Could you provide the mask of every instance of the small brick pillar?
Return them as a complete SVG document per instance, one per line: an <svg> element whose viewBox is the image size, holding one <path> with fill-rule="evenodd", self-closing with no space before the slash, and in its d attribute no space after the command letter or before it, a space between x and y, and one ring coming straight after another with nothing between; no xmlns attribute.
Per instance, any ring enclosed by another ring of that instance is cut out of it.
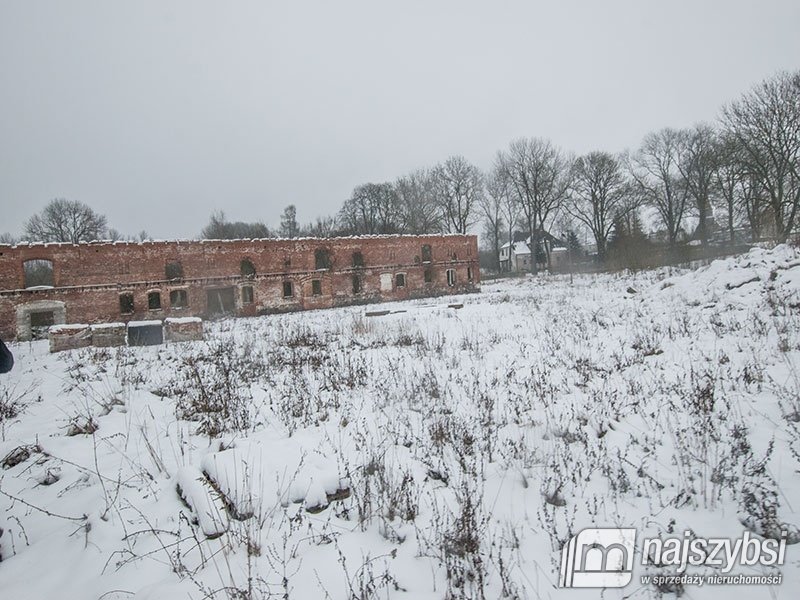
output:
<svg viewBox="0 0 800 600"><path fill-rule="evenodd" d="M102 324L96 324L91 326L91 335L92 345L96 347L116 347L126 345L126 323L104 323Z"/></svg>
<svg viewBox="0 0 800 600"><path fill-rule="evenodd" d="M87 347L92 345L92 333L89 324L72 324L68 325L55 325L50 327L48 331L49 344L51 353Z"/></svg>
<svg viewBox="0 0 800 600"><path fill-rule="evenodd" d="M195 317L186 317L182 318L169 318L165 319L165 341L170 342L199 341L204 339L203 324L202 319Z"/></svg>

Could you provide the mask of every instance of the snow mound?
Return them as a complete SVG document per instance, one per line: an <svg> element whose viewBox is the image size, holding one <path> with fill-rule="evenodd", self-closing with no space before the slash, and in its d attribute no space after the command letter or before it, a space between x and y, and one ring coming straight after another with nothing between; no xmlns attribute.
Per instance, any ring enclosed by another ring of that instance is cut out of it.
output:
<svg viewBox="0 0 800 600"><path fill-rule="evenodd" d="M780 291L784 297L796 294L800 289L800 251L796 248L783 244L771 249L756 248L743 255L717 260L708 265L697 270L665 279L651 291L651 297L669 295L683 297L690 305L697 305L724 300L730 305L759 303L766 292Z"/></svg>

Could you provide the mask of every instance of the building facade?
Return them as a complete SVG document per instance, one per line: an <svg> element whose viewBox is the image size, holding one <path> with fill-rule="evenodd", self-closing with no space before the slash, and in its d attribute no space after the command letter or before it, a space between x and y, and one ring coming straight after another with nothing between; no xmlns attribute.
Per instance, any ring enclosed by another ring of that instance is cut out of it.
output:
<svg viewBox="0 0 800 600"><path fill-rule="evenodd" d="M181 317L253 316L262 314L369 303L477 291L480 283L476 235L426 235L422 236L373 236L318 239L311 238L287 239L124 242L96 242L76 244L40 244L0 245L0 337L27 341L54 324L118 322Z"/></svg>
<svg viewBox="0 0 800 600"><path fill-rule="evenodd" d="M531 265L530 261L531 253L527 241L521 241L517 242L504 244L500 249L500 264L501 272L527 272L531 270Z"/></svg>
<svg viewBox="0 0 800 600"><path fill-rule="evenodd" d="M525 273L532 271L532 254L531 249L534 245L530 235L523 240L503 244L500 248L500 264L501 272ZM539 261L537 268L541 270L549 269L557 271L566 269L568 261L566 243L546 232L539 232L539 247L538 257Z"/></svg>

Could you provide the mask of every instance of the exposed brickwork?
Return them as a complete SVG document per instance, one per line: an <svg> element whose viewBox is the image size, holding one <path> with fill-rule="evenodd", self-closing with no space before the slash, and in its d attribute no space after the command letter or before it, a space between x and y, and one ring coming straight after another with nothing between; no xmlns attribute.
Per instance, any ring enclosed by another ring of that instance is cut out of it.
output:
<svg viewBox="0 0 800 600"><path fill-rule="evenodd" d="M48 334L50 352L58 352L62 351L88 347L92 344L92 333L89 325L85 324L74 324L70 325L58 325L50 328Z"/></svg>
<svg viewBox="0 0 800 600"><path fill-rule="evenodd" d="M204 339L203 324L202 320L198 318L192 319L190 318L176 319L167 318L164 323L164 341L171 342L196 341Z"/></svg>
<svg viewBox="0 0 800 600"><path fill-rule="evenodd" d="M16 317L29 318L24 308L38 301L63 303L66 323L98 323L194 316L213 317L220 309L241 316L431 296L478 290L480 278L476 236L382 236L326 239L149 242L137 243L40 244L0 247L0 336L12 339L23 333ZM54 288L25 289L24 262L36 260L52 260ZM183 279L167 281L167 263L179 263ZM132 294L133 312L121 312L120 294ZM255 274L242 274L243 259L253 265ZM360 253L364 266L354 266L354 253ZM422 252L425 244L431 246L430 262ZM284 283L291 283L291 296L284 295ZM353 277L359 279L359 290L354 292ZM328 268L317 268L320 257ZM318 251L327 251L327 256L318 256ZM431 281L425 281L427 269Z"/></svg>
<svg viewBox="0 0 800 600"><path fill-rule="evenodd" d="M92 346L99 347L116 347L126 345L126 332L127 328L125 323L110 323L106 324L98 324L90 326L92 335L91 342Z"/></svg>

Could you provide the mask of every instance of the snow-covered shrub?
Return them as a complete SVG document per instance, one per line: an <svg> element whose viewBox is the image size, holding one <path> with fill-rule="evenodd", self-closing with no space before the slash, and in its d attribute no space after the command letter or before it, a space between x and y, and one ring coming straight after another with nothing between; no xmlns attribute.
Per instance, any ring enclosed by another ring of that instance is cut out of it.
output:
<svg viewBox="0 0 800 600"><path fill-rule="evenodd" d="M198 433L213 437L227 431L243 432L250 428L253 422L254 409L249 385L256 378L261 366L238 352L231 339L208 344L206 353L190 353L185 356L173 378L163 390L175 399L177 418L199 422Z"/></svg>
<svg viewBox="0 0 800 600"><path fill-rule="evenodd" d="M408 470L400 470L395 465L388 463L383 456L372 455L362 467L356 470L351 483L352 498L360 528L364 531L377 520L380 532L386 539L396 543L402 543L408 535L407 525L414 522L420 510L419 486L414 477Z"/></svg>
<svg viewBox="0 0 800 600"><path fill-rule="evenodd" d="M779 519L778 512L780 505L776 483L770 473L767 465L774 450L774 439L769 444L764 456L759 460L750 454L744 465L744 475L740 501L741 522L752 531L764 537L778 539L785 528Z"/></svg>
<svg viewBox="0 0 800 600"><path fill-rule="evenodd" d="M5 433L7 425L21 414L30 403L34 401L34 397L37 386L35 383L23 388L20 384L13 384L4 382L0 382L0 439L5 440Z"/></svg>

